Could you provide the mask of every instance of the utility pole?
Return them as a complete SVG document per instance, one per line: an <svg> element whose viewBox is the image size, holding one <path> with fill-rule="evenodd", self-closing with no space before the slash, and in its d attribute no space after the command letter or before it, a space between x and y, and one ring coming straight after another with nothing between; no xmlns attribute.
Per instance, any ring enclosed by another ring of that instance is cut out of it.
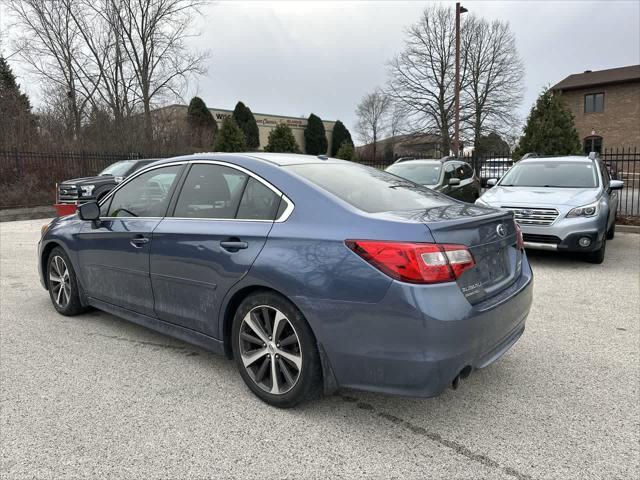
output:
<svg viewBox="0 0 640 480"><path fill-rule="evenodd" d="M454 141L453 148L454 154L457 158L459 155L459 123L460 101L460 15L468 11L458 2L456 5L456 46L455 69L455 108L454 131Z"/></svg>

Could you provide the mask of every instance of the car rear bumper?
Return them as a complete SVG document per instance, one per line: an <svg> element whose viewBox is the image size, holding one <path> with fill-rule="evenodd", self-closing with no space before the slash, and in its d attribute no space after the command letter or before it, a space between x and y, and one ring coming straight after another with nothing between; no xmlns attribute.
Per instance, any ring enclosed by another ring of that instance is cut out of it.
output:
<svg viewBox="0 0 640 480"><path fill-rule="evenodd" d="M476 305L471 305L455 283L425 286L394 282L383 300L377 304L358 304L308 301L300 305L309 320L325 350L339 386L395 394L423 397L435 396L447 388L463 369L484 368L504 354L522 336L532 300L532 271L525 260L520 278L512 285L495 296Z"/></svg>

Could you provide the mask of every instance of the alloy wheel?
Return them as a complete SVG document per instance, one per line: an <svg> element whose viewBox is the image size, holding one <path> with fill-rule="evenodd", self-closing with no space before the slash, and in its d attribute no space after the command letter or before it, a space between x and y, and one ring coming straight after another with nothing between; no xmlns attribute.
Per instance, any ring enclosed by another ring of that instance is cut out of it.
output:
<svg viewBox="0 0 640 480"><path fill-rule="evenodd" d="M255 384L266 392L277 395L286 393L294 387L300 376L303 358L300 339L292 324L280 310L270 306L263 305L255 307L246 314L240 327L239 344L240 355L244 367Z"/></svg>
<svg viewBox="0 0 640 480"><path fill-rule="evenodd" d="M61 256L56 255L51 259L49 270L49 282L50 288L53 294L52 297L58 307L64 308L68 305L71 298L71 282L69 270L64 260Z"/></svg>

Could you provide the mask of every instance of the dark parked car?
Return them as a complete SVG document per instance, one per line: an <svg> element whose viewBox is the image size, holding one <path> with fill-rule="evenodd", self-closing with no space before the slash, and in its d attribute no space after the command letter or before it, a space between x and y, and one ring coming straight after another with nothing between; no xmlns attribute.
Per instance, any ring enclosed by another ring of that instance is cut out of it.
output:
<svg viewBox="0 0 640 480"><path fill-rule="evenodd" d="M388 173L346 161L299 155L254 153L248 154L200 154L161 161L131 176L99 203L83 203L76 214L59 218L44 227L39 246L39 273L57 312L72 316L91 306L234 358L243 380L258 397L274 406L287 407L339 386L415 396L435 396L471 373L473 369L485 367L505 353L523 333L532 298L532 274L512 212L459 202Z"/></svg>
<svg viewBox="0 0 640 480"><path fill-rule="evenodd" d="M79 178L64 181L58 185L58 204L76 204L99 200L103 197L125 178L144 167L158 160L156 159L144 159L142 160L127 160L119 161L107 167L96 176Z"/></svg>
<svg viewBox="0 0 640 480"><path fill-rule="evenodd" d="M464 161L445 157L441 160L429 159L414 159L408 160L400 159L386 169L388 172L460 200L472 203L480 196L481 190L479 179L474 174L473 168Z"/></svg>

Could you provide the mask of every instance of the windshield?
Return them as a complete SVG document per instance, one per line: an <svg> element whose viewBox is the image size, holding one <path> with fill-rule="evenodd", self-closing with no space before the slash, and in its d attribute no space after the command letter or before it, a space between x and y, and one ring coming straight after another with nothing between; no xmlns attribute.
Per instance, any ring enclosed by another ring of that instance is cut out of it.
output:
<svg viewBox="0 0 640 480"><path fill-rule="evenodd" d="M100 176L108 175L117 176L125 176L129 170L134 164L136 160L127 160L123 161L119 161L109 166L99 173Z"/></svg>
<svg viewBox="0 0 640 480"><path fill-rule="evenodd" d="M511 168L503 178L499 185L504 186L529 187L551 187L574 188L594 188L598 186L597 173L594 163L588 162L575 162L548 161L544 162L534 162L520 163Z"/></svg>
<svg viewBox="0 0 640 480"><path fill-rule="evenodd" d="M439 183L440 174L442 165L439 163L403 163L392 165L386 169L386 171L393 174L407 179L419 184L426 185L435 185Z"/></svg>
<svg viewBox="0 0 640 480"><path fill-rule="evenodd" d="M376 169L355 164L324 164L305 164L293 165L286 168L334 195L358 209L370 213L404 210L423 209L454 204L452 200L429 189Z"/></svg>

